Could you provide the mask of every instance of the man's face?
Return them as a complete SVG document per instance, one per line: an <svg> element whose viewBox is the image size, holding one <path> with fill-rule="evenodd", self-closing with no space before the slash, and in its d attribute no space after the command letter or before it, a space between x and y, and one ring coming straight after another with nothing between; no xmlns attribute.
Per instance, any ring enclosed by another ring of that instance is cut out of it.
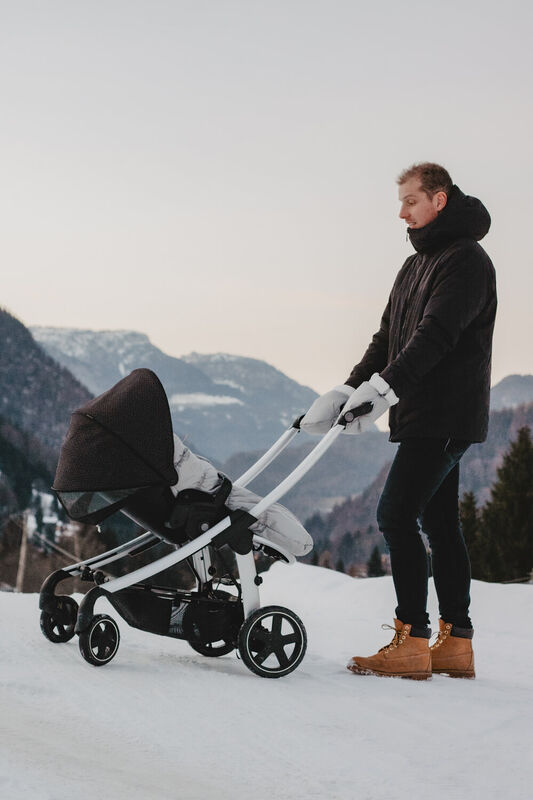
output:
<svg viewBox="0 0 533 800"><path fill-rule="evenodd" d="M444 192L436 192L431 199L428 196L423 190L419 178L410 178L399 186L399 198L401 205L399 216L406 222L409 228L415 229L422 228L436 218L439 212L446 205L447 197Z"/></svg>

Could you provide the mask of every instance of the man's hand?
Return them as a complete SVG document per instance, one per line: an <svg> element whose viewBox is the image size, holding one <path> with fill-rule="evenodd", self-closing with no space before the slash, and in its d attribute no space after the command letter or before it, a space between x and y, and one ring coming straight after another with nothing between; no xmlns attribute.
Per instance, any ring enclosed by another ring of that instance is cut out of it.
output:
<svg viewBox="0 0 533 800"><path fill-rule="evenodd" d="M367 402L371 402L373 407L371 411L357 418L352 422L347 424L344 433L357 434L372 429L374 422L393 405L399 402L399 399L391 387L378 373L374 373L368 382L364 382L351 394L342 411L343 414L350 410L354 409Z"/></svg>
<svg viewBox="0 0 533 800"><path fill-rule="evenodd" d="M301 430L311 434L324 434L331 428L338 417L342 407L354 392L354 387L346 385L342 385L336 387L323 395L317 398L303 418L300 423Z"/></svg>

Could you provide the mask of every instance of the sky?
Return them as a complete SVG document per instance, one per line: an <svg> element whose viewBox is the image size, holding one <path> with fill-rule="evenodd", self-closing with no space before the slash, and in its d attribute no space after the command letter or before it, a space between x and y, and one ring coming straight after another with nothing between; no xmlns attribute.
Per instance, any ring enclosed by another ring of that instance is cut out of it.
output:
<svg viewBox="0 0 533 800"><path fill-rule="evenodd" d="M401 169L423 159L443 163L464 192L481 198L494 221L483 243L498 271L499 310L494 343L493 384L509 373L533 373L532 336L533 258L531 245L533 10L525 1L414 0L407 5L387 0L371 4L345 0L99 0L0 1L1 183L0 193L2 285L0 304L27 325L140 330L169 355L226 352L263 359L320 393L344 381L378 327L395 275L411 251L399 213L396 178Z"/></svg>

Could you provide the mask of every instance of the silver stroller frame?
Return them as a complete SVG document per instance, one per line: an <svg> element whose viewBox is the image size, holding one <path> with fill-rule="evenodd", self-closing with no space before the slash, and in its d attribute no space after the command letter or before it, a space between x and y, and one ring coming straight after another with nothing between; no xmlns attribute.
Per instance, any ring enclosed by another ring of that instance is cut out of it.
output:
<svg viewBox="0 0 533 800"><path fill-rule="evenodd" d="M105 596L130 625L152 632L188 639L181 629L178 633L146 627L120 606L119 599L126 590L142 591L154 601L179 603L182 599L184 607L207 587L212 586L214 568L211 559L211 548L224 542L223 532L235 526L235 520L228 515L196 538L153 562L117 578L107 578L100 568L126 556L133 556L162 541L162 537L149 531L104 553L66 567L51 574L44 582L40 592L41 628L46 638L53 642L66 642L78 633L80 650L85 660L98 667L107 663L116 655L120 637L118 628L111 616L94 614L94 604L99 597ZM304 625L294 612L279 606L261 607L259 589L262 579L257 573L253 550L264 548L273 557L290 564L296 562L294 555L272 541L251 532L253 548L244 554L235 551L240 586L238 598L223 592L218 592L227 612L238 627L238 635L231 642L215 647L189 641L193 648L204 655L222 655L236 648L247 667L262 677L280 677L294 670L302 660L306 649L306 635ZM252 522L290 490L322 456L351 421L371 410L372 403L365 404L340 415L336 423L292 472L250 510L244 529ZM192 593L144 584L147 579L170 567L190 559L197 578L197 591ZM261 458L233 483L244 488L276 459L300 431L301 416L282 435ZM97 583L83 598L79 606L73 598L54 594L59 581L78 576Z"/></svg>

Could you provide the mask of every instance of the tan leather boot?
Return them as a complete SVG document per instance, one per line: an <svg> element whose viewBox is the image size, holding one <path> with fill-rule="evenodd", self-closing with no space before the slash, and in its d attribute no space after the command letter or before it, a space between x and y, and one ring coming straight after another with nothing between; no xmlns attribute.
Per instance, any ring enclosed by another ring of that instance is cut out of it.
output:
<svg viewBox="0 0 533 800"><path fill-rule="evenodd" d="M439 631L437 640L430 648L432 660L432 672L447 674L451 677L464 678L475 678L474 659L471 636L473 632L469 635L468 629L460 630L466 634L465 637L452 634L453 625L439 618Z"/></svg>
<svg viewBox="0 0 533 800"><path fill-rule="evenodd" d="M429 648L429 642L427 638L410 636L411 626L395 619L394 626L382 626L396 631L392 642L387 646L380 649L377 654L369 657L354 656L347 665L348 670L361 675L373 675L408 678L416 680L425 680L431 678L431 656Z"/></svg>

